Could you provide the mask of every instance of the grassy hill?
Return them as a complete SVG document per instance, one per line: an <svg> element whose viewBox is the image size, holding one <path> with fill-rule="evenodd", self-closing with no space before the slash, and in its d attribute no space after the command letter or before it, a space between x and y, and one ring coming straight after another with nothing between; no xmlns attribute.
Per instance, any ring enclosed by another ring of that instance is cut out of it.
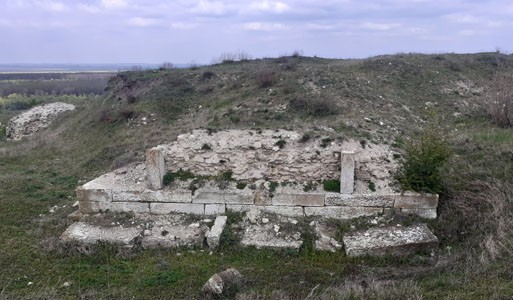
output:
<svg viewBox="0 0 513 300"><path fill-rule="evenodd" d="M67 298L96 299L129 298L142 299L197 298L202 284L214 273L228 267L237 267L248 281L239 292L239 299L304 299L312 292L311 299L348 299L352 296L364 299L493 299L510 298L513 294L513 272L510 268L513 231L512 217L513 135L511 128L501 128L490 120L488 98L498 73L513 74L513 56L495 53L426 55L414 54L382 56L361 60L337 60L295 56L225 63L202 67L123 72L111 77L102 95L36 94L6 95L0 98L0 123L5 124L9 118L30 105L58 100L77 104L77 111L65 115L37 136L18 142L0 141L0 299L26 298L39 299ZM55 239L66 228L66 216L73 211L74 187L107 171L134 161L143 161L145 149L172 140L181 133L200 127L214 130L229 128L285 128L308 132L312 135L340 139L353 138L365 142L388 143L403 156L409 142L428 130L448 142L453 155L442 171L443 190L437 220L429 223L441 241L440 251L433 258L411 257L403 259L346 258L342 253L323 253L314 251L308 243L300 252L241 249L225 238L222 247L211 255L207 252L183 250L126 251L107 245L99 245L95 255L85 256L59 246ZM12 87L16 81L3 78L2 85ZM71 286L63 287L63 282L70 282Z"/></svg>

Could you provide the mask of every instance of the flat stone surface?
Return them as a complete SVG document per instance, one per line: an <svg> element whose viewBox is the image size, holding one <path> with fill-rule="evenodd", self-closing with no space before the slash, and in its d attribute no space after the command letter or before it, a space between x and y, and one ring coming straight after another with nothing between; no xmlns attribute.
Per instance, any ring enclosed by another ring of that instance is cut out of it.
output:
<svg viewBox="0 0 513 300"><path fill-rule="evenodd" d="M411 209L403 208L399 210L400 215L401 214L412 215L420 216L419 217L427 219L436 219L437 217L437 212L436 208L430 209L421 209L423 208L417 209Z"/></svg>
<svg viewBox="0 0 513 300"><path fill-rule="evenodd" d="M342 244L340 240L340 242L335 239L338 228L332 224L328 224L327 222L317 220L315 224L314 230L316 235L315 247L317 250L324 251L336 252L338 250L342 249Z"/></svg>
<svg viewBox="0 0 513 300"><path fill-rule="evenodd" d="M276 224L270 223L265 224L249 224L246 228L242 237L241 244L243 246L254 246L259 249L262 248L287 248L298 249L302 245L302 241L300 240L300 236L298 236L298 232L276 232Z"/></svg>
<svg viewBox="0 0 513 300"><path fill-rule="evenodd" d="M388 227L373 228L363 231L358 231L345 235L343 239L344 244L347 255L353 257L367 255L375 256L392 255L407 255L422 250L432 250L438 248L438 239L429 229L425 224L413 225L415 226L403 227L392 226Z"/></svg>
<svg viewBox="0 0 513 300"><path fill-rule="evenodd" d="M351 194L354 192L355 162L355 157L354 152L350 151L343 151L341 154L341 159L340 182L340 192L343 194Z"/></svg>
<svg viewBox="0 0 513 300"><path fill-rule="evenodd" d="M304 217L304 212L303 207L299 207L277 206L266 206L244 205L233 205L227 204L225 209L237 212L247 212L251 210L262 212L271 213L285 216L298 217Z"/></svg>
<svg viewBox="0 0 513 300"><path fill-rule="evenodd" d="M227 216L218 216L215 221L214 224L210 230L206 237L208 246L213 249L218 247L222 233L226 225L227 220Z"/></svg>
<svg viewBox="0 0 513 300"><path fill-rule="evenodd" d="M183 213L201 215L205 213L205 204L183 203L149 203L151 214L162 214L179 213Z"/></svg>
<svg viewBox="0 0 513 300"><path fill-rule="evenodd" d="M439 196L436 194L422 194L410 192L406 192L395 196L394 208L417 209L421 209L436 208L438 204L438 200Z"/></svg>
<svg viewBox="0 0 513 300"><path fill-rule="evenodd" d="M140 234L140 230L134 227L125 228L117 226L111 227L102 227L88 224L84 222L76 222L67 228L65 232L61 235L61 239L67 242L72 241L76 241L88 244L93 244L100 241L118 244L128 245Z"/></svg>
<svg viewBox="0 0 513 300"><path fill-rule="evenodd" d="M173 224L169 225L165 224L161 225L156 225L143 236L142 243L143 248L158 248L162 247L167 248L180 247L182 246L191 247L195 246L202 247L205 236L205 232L209 229L198 224L191 224L185 223L183 224Z"/></svg>
<svg viewBox="0 0 513 300"><path fill-rule="evenodd" d="M79 201L79 209L81 213L89 214L101 212L132 212L140 214L145 213L149 213L150 211L148 203L130 202L103 202L83 201Z"/></svg>
<svg viewBox="0 0 513 300"><path fill-rule="evenodd" d="M362 194L354 194L350 195L337 193L326 193L325 198L325 205L330 206L342 206L365 207L394 207L394 199L395 195L384 195Z"/></svg>
<svg viewBox="0 0 513 300"><path fill-rule="evenodd" d="M205 204L205 210L204 214L207 215L218 215L225 214L226 210L226 205L224 204Z"/></svg>
<svg viewBox="0 0 513 300"><path fill-rule="evenodd" d="M204 191L198 190L192 199L192 203L199 203L210 204L215 203L238 204L254 204L254 196L250 193L238 193L230 191L231 192L221 190L217 191Z"/></svg>
<svg viewBox="0 0 513 300"><path fill-rule="evenodd" d="M272 204L279 206L324 206L324 194L310 194L304 193L306 194L276 194L272 199Z"/></svg>
<svg viewBox="0 0 513 300"><path fill-rule="evenodd" d="M370 216L379 214L383 212L383 208L369 207L360 207L338 206L326 206L324 207L304 207L306 217L307 216L319 216L328 218L343 219L351 219L360 217L365 216Z"/></svg>

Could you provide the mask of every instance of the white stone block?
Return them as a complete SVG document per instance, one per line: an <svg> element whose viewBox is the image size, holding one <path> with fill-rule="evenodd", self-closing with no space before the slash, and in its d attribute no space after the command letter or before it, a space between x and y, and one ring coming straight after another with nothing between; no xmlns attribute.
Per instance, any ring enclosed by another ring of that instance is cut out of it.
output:
<svg viewBox="0 0 513 300"><path fill-rule="evenodd" d="M227 216L218 216L215 221L214 224L207 235L207 243L209 247L213 249L218 247L222 233L226 225L227 221Z"/></svg>
<svg viewBox="0 0 513 300"><path fill-rule="evenodd" d="M330 206L342 206L365 207L394 207L394 195L387 195L365 194L351 194L327 193L325 196L325 205Z"/></svg>
<svg viewBox="0 0 513 300"><path fill-rule="evenodd" d="M291 206L265 206L243 205L239 205L227 204L225 209L237 212L247 212L252 209L257 211L271 213L279 215L294 217L303 217L304 215L303 207Z"/></svg>
<svg viewBox="0 0 513 300"><path fill-rule="evenodd" d="M149 189L156 190L163 188L163 178L166 173L165 163L164 158L164 154L162 150L157 148L153 148L146 151L146 159L147 181L147 186Z"/></svg>
<svg viewBox="0 0 513 300"><path fill-rule="evenodd" d="M305 207L305 216L319 216L328 218L343 219L351 219L360 217L365 216L370 216L379 214L383 213L383 208L371 207L360 207L338 206L327 206L323 207Z"/></svg>
<svg viewBox="0 0 513 300"><path fill-rule="evenodd" d="M205 215L218 215L225 214L226 210L226 205L224 204L206 204L205 207Z"/></svg>
<svg viewBox="0 0 513 300"><path fill-rule="evenodd" d="M304 193L306 194L276 194L272 199L272 204L278 206L324 206L325 197L324 194L310 194Z"/></svg>
<svg viewBox="0 0 513 300"><path fill-rule="evenodd" d="M436 194L426 194L410 192L404 192L406 193L396 195L395 198L394 208L417 209L429 209L427 208L435 209L437 208L439 196Z"/></svg>
<svg viewBox="0 0 513 300"><path fill-rule="evenodd" d="M420 208L409 209L407 208L403 208L399 210L401 214L412 215L416 215L422 218L429 219L436 219L437 217L437 212L436 208L426 208L428 209Z"/></svg>
<svg viewBox="0 0 513 300"><path fill-rule="evenodd" d="M150 214L159 214L182 213L203 215L205 211L205 204L181 203L150 203Z"/></svg>
<svg viewBox="0 0 513 300"><path fill-rule="evenodd" d="M340 188L341 188L340 192L343 194L352 194L354 191L354 183L355 167L354 152L345 152L345 151L341 153L341 163Z"/></svg>
<svg viewBox="0 0 513 300"><path fill-rule="evenodd" d="M79 209L81 213L89 214L94 213L110 211L111 212L128 212L141 213L139 214L145 213L149 213L149 203L131 202L103 202L83 201L79 201Z"/></svg>

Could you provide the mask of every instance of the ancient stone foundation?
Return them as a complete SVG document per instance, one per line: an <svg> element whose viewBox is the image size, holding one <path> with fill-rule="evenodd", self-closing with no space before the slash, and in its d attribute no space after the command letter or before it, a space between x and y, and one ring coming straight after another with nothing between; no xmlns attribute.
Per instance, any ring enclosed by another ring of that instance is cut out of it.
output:
<svg viewBox="0 0 513 300"><path fill-rule="evenodd" d="M402 214L414 214L424 218L435 219L439 195L395 192L390 185L392 172L396 166L391 152L384 146L349 141L341 142L325 138L309 138L293 131L263 131L239 130L215 132L197 130L189 134L179 136L175 142L149 149L146 154L146 163L122 168L87 183L77 189L80 211L86 215L106 211L143 213L160 215L174 212L203 215L222 215L228 210L243 212L254 210L288 216L317 216L342 219L348 219L394 212ZM177 173L181 170L189 172L189 178L176 178L168 184L164 185L164 176L170 172ZM321 183L326 180L340 180L340 191L326 192ZM222 173L230 175L222 177Z"/></svg>

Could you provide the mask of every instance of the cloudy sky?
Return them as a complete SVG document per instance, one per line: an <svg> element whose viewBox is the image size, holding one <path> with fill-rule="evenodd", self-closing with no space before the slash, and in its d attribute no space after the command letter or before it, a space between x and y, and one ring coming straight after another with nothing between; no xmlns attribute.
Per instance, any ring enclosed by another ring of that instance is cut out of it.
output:
<svg viewBox="0 0 513 300"><path fill-rule="evenodd" d="M276 56L302 49L304 55L340 58L352 58L401 52L437 53L444 52L513 51L513 0L253 0L0 0L0 63L160 63L164 62L185 63L208 63L224 52L244 51L255 57Z"/></svg>

